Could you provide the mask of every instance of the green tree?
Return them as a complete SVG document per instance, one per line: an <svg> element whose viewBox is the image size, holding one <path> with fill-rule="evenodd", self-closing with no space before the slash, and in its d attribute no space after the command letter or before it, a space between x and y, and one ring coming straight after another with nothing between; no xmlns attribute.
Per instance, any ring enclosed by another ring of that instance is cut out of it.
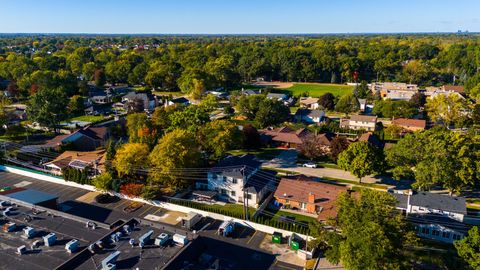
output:
<svg viewBox="0 0 480 270"><path fill-rule="evenodd" d="M68 105L68 111L70 115L78 115L83 113L85 108L84 102L84 98L83 97L78 95L73 95L75 96L71 97Z"/></svg>
<svg viewBox="0 0 480 270"><path fill-rule="evenodd" d="M203 107L195 105L190 105L186 107L175 111L169 115L170 126L167 131L170 131L178 128L182 129L186 129L193 132L198 130L201 126L208 122L210 118L208 114Z"/></svg>
<svg viewBox="0 0 480 270"><path fill-rule="evenodd" d="M347 114L354 112L357 112L360 108L359 102L358 101L356 97L352 94L349 94L342 96L338 101L335 107L335 111L340 112Z"/></svg>
<svg viewBox="0 0 480 270"><path fill-rule="evenodd" d="M480 236L479 227L475 226L469 230L468 235L461 240L454 242L454 245L457 250L458 255L467 262L470 267L475 270L480 270Z"/></svg>
<svg viewBox="0 0 480 270"><path fill-rule="evenodd" d="M68 116L66 108L68 107L68 98L66 97L64 89L60 88L50 89L51 88L42 89L30 97L28 101L27 112L31 120L37 122L42 125L48 127L55 129L61 121L67 119Z"/></svg>
<svg viewBox="0 0 480 270"><path fill-rule="evenodd" d="M258 111L255 117L255 122L257 122L260 127L265 127L278 124L285 122L289 118L290 114L290 109L281 102L276 100L266 99L260 103Z"/></svg>
<svg viewBox="0 0 480 270"><path fill-rule="evenodd" d="M349 145L347 149L340 153L338 157L337 163L339 167L350 172L355 176L359 178L359 182L361 182L361 179L366 176L374 173L379 172L383 169L383 155L380 151L376 149L367 142L357 142Z"/></svg>
<svg viewBox="0 0 480 270"><path fill-rule="evenodd" d="M235 102L235 106L239 113L244 116L251 120L255 119L255 118L260 107L260 103L264 100L265 100L265 96L261 95L253 95L249 96L243 95Z"/></svg>
<svg viewBox="0 0 480 270"><path fill-rule="evenodd" d="M200 162L200 152L194 135L186 130L177 129L164 135L160 141L149 155L149 159L151 166L149 174L149 179L155 183L159 183L174 188L186 186L191 178L191 173L183 172L181 168L194 168L199 166Z"/></svg>
<svg viewBox="0 0 480 270"><path fill-rule="evenodd" d="M120 177L127 176L134 176L139 170L148 168L148 157L150 152L148 146L148 145L140 143L128 143L123 145L118 149L113 162L113 165L117 171Z"/></svg>
<svg viewBox="0 0 480 270"><path fill-rule="evenodd" d="M92 179L92 183L95 188L100 191L104 193L105 193L112 189L112 187L113 179L110 173L103 173L99 175L98 175Z"/></svg>
<svg viewBox="0 0 480 270"><path fill-rule="evenodd" d="M412 103L407 101L399 100L392 100L388 99L386 100L382 100L376 101L373 110L373 114L374 114L380 117L391 118L395 117L399 118L410 118L414 116L417 112L417 108L413 107Z"/></svg>
<svg viewBox="0 0 480 270"><path fill-rule="evenodd" d="M443 95L438 95L432 98L428 99L425 106L429 117L434 121L440 121L447 126L453 124L457 122L461 119L463 115L463 111L467 109L467 105L466 100L455 94L451 94L447 96Z"/></svg>
<svg viewBox="0 0 480 270"><path fill-rule="evenodd" d="M216 120L208 123L200 129L198 135L200 144L201 144L203 149L211 153L216 157L221 157L229 150L237 149L241 146L242 142L242 133L235 124L229 121L225 120Z"/></svg>
<svg viewBox="0 0 480 270"><path fill-rule="evenodd" d="M327 244L331 248L326 252L326 256L329 261L335 263L341 262L346 269L404 269L408 268L409 261L406 257L405 248L415 242L415 236L414 232L410 230L403 215L395 209L396 203L396 199L390 194L383 192L366 189L360 192L360 196L352 196L347 193L341 194L337 200L338 212L337 221L336 225L341 233L331 232L326 233Z"/></svg>
<svg viewBox="0 0 480 270"><path fill-rule="evenodd" d="M395 145L386 151L386 159L389 165L393 167L392 171L395 179L400 179L404 178L411 179L415 179L414 187L424 190L429 188L436 184L441 184L452 192L460 191L464 186L473 186L480 178L479 172L480 166L477 161L480 156L480 151L479 136L471 133L463 134L457 134L445 129L435 128L424 132L416 132L412 134L408 134Z"/></svg>

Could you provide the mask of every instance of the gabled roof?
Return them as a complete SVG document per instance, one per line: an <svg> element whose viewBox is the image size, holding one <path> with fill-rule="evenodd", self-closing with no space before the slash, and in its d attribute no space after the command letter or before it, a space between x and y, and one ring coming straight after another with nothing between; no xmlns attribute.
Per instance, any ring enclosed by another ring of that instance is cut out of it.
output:
<svg viewBox="0 0 480 270"><path fill-rule="evenodd" d="M453 91L459 93L464 93L464 88L463 86L453 85L443 85L442 88L444 91Z"/></svg>
<svg viewBox="0 0 480 270"><path fill-rule="evenodd" d="M287 199L293 201L308 203L308 198L309 194L313 194L315 197L315 205L322 207L318 217L321 221L331 217L335 217L337 213L335 202L339 195L343 192L347 192L349 189L344 186L335 185L316 181L312 178L302 175L295 178L282 178L275 192L274 196L277 198Z"/></svg>
<svg viewBox="0 0 480 270"><path fill-rule="evenodd" d="M377 116L361 115L351 115L350 118L351 121L364 122L377 122Z"/></svg>
<svg viewBox="0 0 480 270"><path fill-rule="evenodd" d="M213 167L209 170L214 173L229 177L237 178L241 178L245 175L249 175L252 171L260 167L261 163L257 160L256 160L254 155L247 154L240 156L229 156L225 158L220 161Z"/></svg>
<svg viewBox="0 0 480 270"><path fill-rule="evenodd" d="M273 130L265 130L261 131L262 135L265 136L269 137L271 140L280 142L289 143L294 143L299 144L303 143L303 138L310 133L307 129L303 128L300 129L296 131L294 131L288 127L284 126L284 127Z"/></svg>
<svg viewBox="0 0 480 270"><path fill-rule="evenodd" d="M467 214L466 207L466 199L463 197L457 197L439 194L428 192L414 192L410 199L410 205L432 209L440 210L454 213ZM396 197L399 202L398 207L406 208L407 201L409 196L405 194L398 194L394 193L393 195Z"/></svg>
<svg viewBox="0 0 480 270"><path fill-rule="evenodd" d="M81 129L76 132L78 132L93 139L99 140L103 140L108 132L108 129L105 127L86 127L83 129Z"/></svg>
<svg viewBox="0 0 480 270"><path fill-rule="evenodd" d="M319 99L320 98L305 97L301 97L300 100L300 104L306 105L310 105L313 104L318 103Z"/></svg>
<svg viewBox="0 0 480 270"><path fill-rule="evenodd" d="M323 111L319 110L302 109L302 107L300 110L299 108L295 114L296 117L309 116L307 117L317 118L321 117L325 115Z"/></svg>
<svg viewBox="0 0 480 270"><path fill-rule="evenodd" d="M172 99L171 102L178 104L183 104L190 103L190 102L187 98L183 97L177 97L179 98Z"/></svg>
<svg viewBox="0 0 480 270"><path fill-rule="evenodd" d="M392 122L394 125L410 127L416 127L425 129L426 127L426 120L418 119L399 118L398 119L394 119Z"/></svg>
<svg viewBox="0 0 480 270"><path fill-rule="evenodd" d="M281 93L268 93L267 96L267 98L272 98L281 99L286 98L286 95Z"/></svg>
<svg viewBox="0 0 480 270"><path fill-rule="evenodd" d="M275 179L276 174L277 173L273 171L259 170L257 172L252 175L244 186L244 189L250 193L258 193L267 185Z"/></svg>
<svg viewBox="0 0 480 270"><path fill-rule="evenodd" d="M53 165L59 168L64 168L70 166L70 164L74 164L87 163L91 165L97 162L98 167L103 167L105 162L106 154L106 150L100 150L98 151L85 152L73 151L66 151L52 161L44 164L46 166Z"/></svg>

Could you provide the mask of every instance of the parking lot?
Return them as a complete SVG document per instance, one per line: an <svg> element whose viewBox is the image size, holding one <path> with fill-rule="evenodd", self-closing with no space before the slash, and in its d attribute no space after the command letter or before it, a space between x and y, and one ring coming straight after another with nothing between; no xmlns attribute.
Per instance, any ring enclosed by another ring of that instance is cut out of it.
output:
<svg viewBox="0 0 480 270"><path fill-rule="evenodd" d="M57 195L60 210L95 221L111 224L121 219L126 220L133 218L139 218L167 226L180 227L178 219L183 213L169 211L159 207L145 204L135 211L128 213L122 210L133 202L125 199L119 199L113 203L103 204L98 203L94 199L98 194L87 190L49 182L10 173L0 172L0 188L9 187L13 188L20 187L51 193ZM206 217L193 229L198 231L203 228L199 235L219 240L228 243L243 247L261 251L261 242L268 236L264 233L242 225L237 223L235 230L232 236L228 237L218 236L217 231L222 221L213 219ZM293 265L282 262L276 261L270 269L303 269Z"/></svg>

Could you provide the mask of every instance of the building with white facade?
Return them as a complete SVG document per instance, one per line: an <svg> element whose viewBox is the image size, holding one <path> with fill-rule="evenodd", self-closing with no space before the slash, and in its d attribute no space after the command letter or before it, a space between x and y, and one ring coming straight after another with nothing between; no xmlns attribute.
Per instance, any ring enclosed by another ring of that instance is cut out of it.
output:
<svg viewBox="0 0 480 270"><path fill-rule="evenodd" d="M427 192L418 192L408 191L404 193L393 193L398 202L396 207L402 210L406 215L408 220L415 225L416 231L419 236L443 242L451 243L456 240L462 239L470 227L463 223L466 212L466 201L464 197L457 197Z"/></svg>
<svg viewBox="0 0 480 270"><path fill-rule="evenodd" d="M343 128L347 128L357 130L375 131L377 122L377 116L359 115L352 115L348 118L342 118L340 121L340 127Z"/></svg>
<svg viewBox="0 0 480 270"><path fill-rule="evenodd" d="M224 159L220 162L208 172L208 183L197 183L197 188L207 188L208 190L217 191L219 198L231 202L245 204L252 207L257 207L265 197L269 191L273 191L273 187L275 176L275 172L265 171L260 169L261 162L257 161L253 155L244 155L242 156L231 156Z"/></svg>

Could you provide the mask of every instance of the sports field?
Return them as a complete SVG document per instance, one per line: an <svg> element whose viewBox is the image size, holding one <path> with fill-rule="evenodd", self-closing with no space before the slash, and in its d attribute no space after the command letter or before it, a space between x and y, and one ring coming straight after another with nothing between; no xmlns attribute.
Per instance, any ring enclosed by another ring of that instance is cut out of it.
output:
<svg viewBox="0 0 480 270"><path fill-rule="evenodd" d="M336 96L342 96L349 93L353 90L353 86L344 85L336 84L332 84L310 83L296 83L291 87L284 89L290 91L293 96L297 96L303 93L308 92L310 97L319 97L329 92Z"/></svg>

